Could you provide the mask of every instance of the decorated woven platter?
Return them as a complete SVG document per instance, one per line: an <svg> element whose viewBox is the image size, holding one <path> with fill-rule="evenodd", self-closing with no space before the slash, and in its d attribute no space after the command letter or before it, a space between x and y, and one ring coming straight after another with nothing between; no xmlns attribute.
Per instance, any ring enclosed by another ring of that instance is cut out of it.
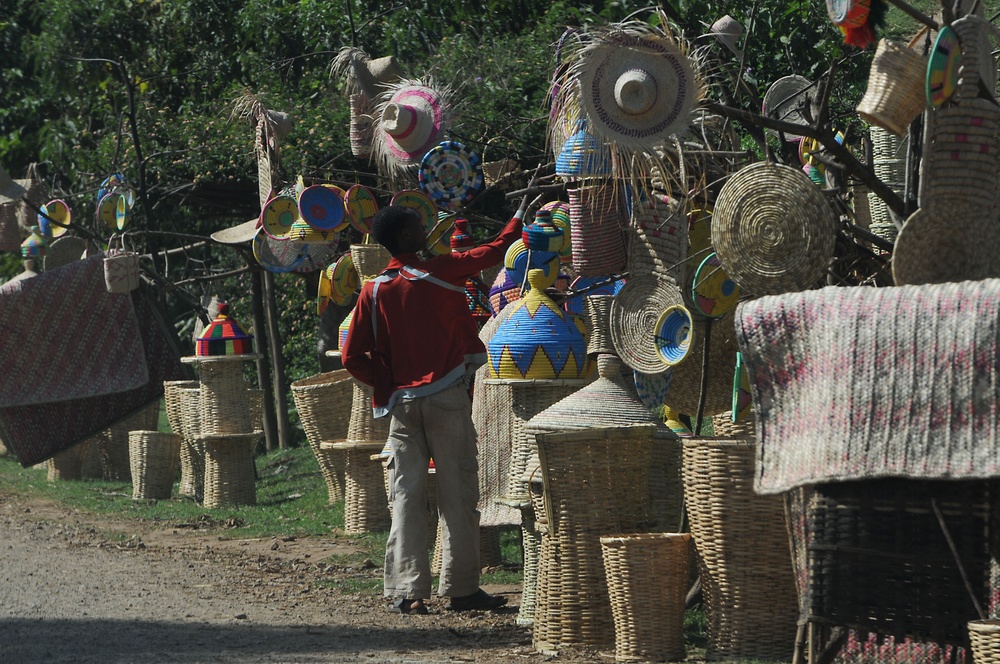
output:
<svg viewBox="0 0 1000 664"><path fill-rule="evenodd" d="M959 72L962 56L962 51L957 33L948 26L943 26L939 32L928 59L926 82L926 92L928 104L934 107L940 106L954 94L958 84Z"/></svg>
<svg viewBox="0 0 1000 664"><path fill-rule="evenodd" d="M321 230L312 226L304 219L300 217L293 222L286 239L304 244L315 245L332 245L337 243L339 239L339 233L331 230Z"/></svg>
<svg viewBox="0 0 1000 664"><path fill-rule="evenodd" d="M261 227L268 236L280 240L288 238L294 222L300 218L296 199L288 195L280 195L273 198L266 203L260 214Z"/></svg>
<svg viewBox="0 0 1000 664"><path fill-rule="evenodd" d="M55 199L43 205L40 209L43 214L39 214L37 218L40 231L44 237L57 238L65 234L68 230L67 226L72 222L72 213L67 203L61 199ZM54 223L50 222L50 218L56 222Z"/></svg>
<svg viewBox="0 0 1000 664"><path fill-rule="evenodd" d="M457 218L457 213L440 210L438 213L438 220L436 225L427 234L427 248L430 253L436 256L451 253L450 237Z"/></svg>
<svg viewBox="0 0 1000 664"><path fill-rule="evenodd" d="M633 276L614 297L611 308L610 331L613 345L622 361L634 370L650 374L661 373L669 368L660 355L656 329L664 312L672 306L683 304L680 290L671 282L659 281L652 275Z"/></svg>
<svg viewBox="0 0 1000 664"><path fill-rule="evenodd" d="M508 278L515 284L520 285L526 290L528 286L526 278L527 271L536 269L542 271L538 279L543 284L543 288L547 288L553 285L558 277L560 264L557 252L529 251L521 238L512 243L505 254L504 265Z"/></svg>
<svg viewBox="0 0 1000 664"><path fill-rule="evenodd" d="M360 279L354 266L351 254L347 252L320 272L317 293L318 314L322 314L330 303L341 306L347 303L352 295L360 286Z"/></svg>
<svg viewBox="0 0 1000 664"><path fill-rule="evenodd" d="M459 208L472 200L482 187L483 181L483 173L481 161L478 155L463 144L455 141L444 141L426 153L421 162L418 172L419 186L437 205L451 209Z"/></svg>
<svg viewBox="0 0 1000 664"><path fill-rule="evenodd" d="M127 205L124 195L119 192L110 192L103 197L98 203L96 213L97 219L101 226L108 230L122 229L125 224L125 216L124 212ZM119 225L119 217L121 217L121 222Z"/></svg>
<svg viewBox="0 0 1000 664"><path fill-rule="evenodd" d="M128 206L131 207L134 203L135 193L122 174L118 173L111 175L104 180L98 190L97 195L97 201L99 202L108 194L112 192L118 192L125 196Z"/></svg>
<svg viewBox="0 0 1000 664"><path fill-rule="evenodd" d="M277 239L266 233L262 226L256 233L252 242L252 246L254 257L263 268L276 273L290 272L304 260L300 250L302 246L298 243L283 239Z"/></svg>
<svg viewBox="0 0 1000 664"><path fill-rule="evenodd" d="M421 191L417 190L404 190L397 193L391 200L390 204L411 208L417 211L420 216L423 227L426 233L430 233L438 222L437 209L433 201L425 194Z"/></svg>
<svg viewBox="0 0 1000 664"><path fill-rule="evenodd" d="M346 190L345 202L349 216L351 226L364 235L371 233L370 223L379 208L374 195L366 188L359 184L355 184Z"/></svg>
<svg viewBox="0 0 1000 664"><path fill-rule="evenodd" d="M320 270L331 262L338 252L338 247L337 243L331 244L320 243L306 244L290 241L288 242L299 246L299 254L300 262L290 271L298 273L306 273Z"/></svg>
<svg viewBox="0 0 1000 664"><path fill-rule="evenodd" d="M304 188L298 198L298 208L300 217L312 228L322 231L333 231L342 225L346 214L344 199L338 191L323 185L315 185Z"/></svg>
<svg viewBox="0 0 1000 664"><path fill-rule="evenodd" d="M719 261L717 255L713 252L706 257L695 271L691 291L691 300L696 310L703 315L713 318L717 318L732 310L739 301L741 294L739 287L731 280Z"/></svg>
<svg viewBox="0 0 1000 664"><path fill-rule="evenodd" d="M690 353L693 340L693 334L694 326L690 311L682 305L678 304L669 307L660 315L654 327L655 347L660 360L668 367L676 366L685 360Z"/></svg>

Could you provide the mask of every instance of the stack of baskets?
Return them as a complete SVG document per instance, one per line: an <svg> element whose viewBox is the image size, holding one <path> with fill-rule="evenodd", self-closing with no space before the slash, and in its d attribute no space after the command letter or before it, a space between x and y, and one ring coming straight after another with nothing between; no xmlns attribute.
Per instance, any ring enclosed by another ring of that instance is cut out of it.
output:
<svg viewBox="0 0 1000 664"><path fill-rule="evenodd" d="M318 462L327 486L329 505L344 499L344 457L341 453L321 449L320 445L322 441L340 440L346 438L351 415L353 383L347 371L341 370L321 373L292 383L291 387L293 398L309 444Z"/></svg>
<svg viewBox="0 0 1000 664"><path fill-rule="evenodd" d="M899 195L904 192L907 155L909 140L908 136L901 138L880 126L872 126L869 130L872 143L872 165L877 177ZM893 242L898 234L898 230L891 217L888 207L884 201L872 192L868 192L868 206L871 221L870 230L875 234L888 241Z"/></svg>

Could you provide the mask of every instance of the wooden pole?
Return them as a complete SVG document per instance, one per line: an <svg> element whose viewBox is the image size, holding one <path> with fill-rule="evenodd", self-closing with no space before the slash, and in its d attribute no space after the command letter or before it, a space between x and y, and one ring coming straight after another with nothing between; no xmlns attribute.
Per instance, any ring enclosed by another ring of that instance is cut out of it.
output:
<svg viewBox="0 0 1000 664"><path fill-rule="evenodd" d="M262 270L265 305L265 315L267 322L273 387L276 410L277 434L279 448L287 448L289 441L288 435L289 427L287 404L285 367L281 349L280 336L278 328L278 310L275 295L275 288L273 275L270 271Z"/></svg>
<svg viewBox="0 0 1000 664"><path fill-rule="evenodd" d="M272 382L270 359L270 349L272 345L268 336L264 302L263 269L256 274L251 277L251 284L253 327L254 336L257 342L257 350L260 356L256 361L259 381L263 394L263 423L266 450L269 452L274 450L278 442L274 386Z"/></svg>

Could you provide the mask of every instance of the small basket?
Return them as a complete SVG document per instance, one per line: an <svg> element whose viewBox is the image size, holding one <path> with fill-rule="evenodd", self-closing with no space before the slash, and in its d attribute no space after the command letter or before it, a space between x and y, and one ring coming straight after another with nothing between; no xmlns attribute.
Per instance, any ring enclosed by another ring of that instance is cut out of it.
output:
<svg viewBox="0 0 1000 664"><path fill-rule="evenodd" d="M200 434L200 388L197 381L191 381L194 385L171 388L176 391L179 402L180 426L175 431L183 436L180 452L181 477L178 492L180 496L192 496L201 501L204 491L204 444L197 439Z"/></svg>
<svg viewBox="0 0 1000 664"><path fill-rule="evenodd" d="M615 628L615 659L620 662L679 661L686 657L683 631L685 600L689 575L690 535L677 533L641 533L601 537L600 541Z"/></svg>
<svg viewBox="0 0 1000 664"><path fill-rule="evenodd" d="M969 621L968 628L974 664L1000 664L1000 619L995 619Z"/></svg>
<svg viewBox="0 0 1000 664"><path fill-rule="evenodd" d="M391 256L388 250L381 245L373 243L356 243L351 245L350 249L352 260L360 278L364 282L376 277L388 266Z"/></svg>
<svg viewBox="0 0 1000 664"><path fill-rule="evenodd" d="M584 314L588 330L590 334L587 345L587 355L614 354L615 350L611 337L610 324L611 309L614 296L597 294L584 297L583 304Z"/></svg>
<svg viewBox="0 0 1000 664"><path fill-rule="evenodd" d="M139 260L139 254L130 248L126 248L124 236L116 234L111 237L107 254L104 259L104 265L105 281L108 292L119 294L130 292L138 288L140 279ZM118 243L116 247L116 238Z"/></svg>
<svg viewBox="0 0 1000 664"><path fill-rule="evenodd" d="M159 417L159 401L154 401L129 416L111 426L107 435L99 439L99 446L104 473L104 480L109 481L132 482L129 452L129 432L135 430L156 430Z"/></svg>
<svg viewBox="0 0 1000 664"><path fill-rule="evenodd" d="M178 470L180 450L182 438L178 434L153 431L138 430L129 432L129 443L130 465L133 481L133 500L160 499L167 499L171 497L172 486Z"/></svg>
<svg viewBox="0 0 1000 664"><path fill-rule="evenodd" d="M884 128L900 136L906 133L908 126L926 107L925 81L927 68L926 59L908 45L904 46L886 39L880 39L872 64L866 92L856 110L861 117L870 123ZM921 33L909 43L915 44Z"/></svg>
<svg viewBox="0 0 1000 664"><path fill-rule="evenodd" d="M248 389L243 371L242 362L220 361L201 362L200 369L200 434L207 435L245 434L254 430L251 426Z"/></svg>

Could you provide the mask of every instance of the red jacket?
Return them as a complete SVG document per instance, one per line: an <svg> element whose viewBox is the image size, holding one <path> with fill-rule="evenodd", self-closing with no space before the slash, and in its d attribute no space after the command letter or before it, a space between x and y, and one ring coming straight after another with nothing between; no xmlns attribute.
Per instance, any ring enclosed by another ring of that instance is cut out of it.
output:
<svg viewBox="0 0 1000 664"><path fill-rule="evenodd" d="M441 391L487 360L486 349L478 335L478 328L469 310L464 290L467 278L502 261L506 248L521 236L521 214L517 213L495 240L464 252L441 255L425 261L412 254L395 255L381 276L366 283L362 288L342 351L342 364L358 380L374 387L373 411L375 418L387 415L397 399L424 396Z"/></svg>

